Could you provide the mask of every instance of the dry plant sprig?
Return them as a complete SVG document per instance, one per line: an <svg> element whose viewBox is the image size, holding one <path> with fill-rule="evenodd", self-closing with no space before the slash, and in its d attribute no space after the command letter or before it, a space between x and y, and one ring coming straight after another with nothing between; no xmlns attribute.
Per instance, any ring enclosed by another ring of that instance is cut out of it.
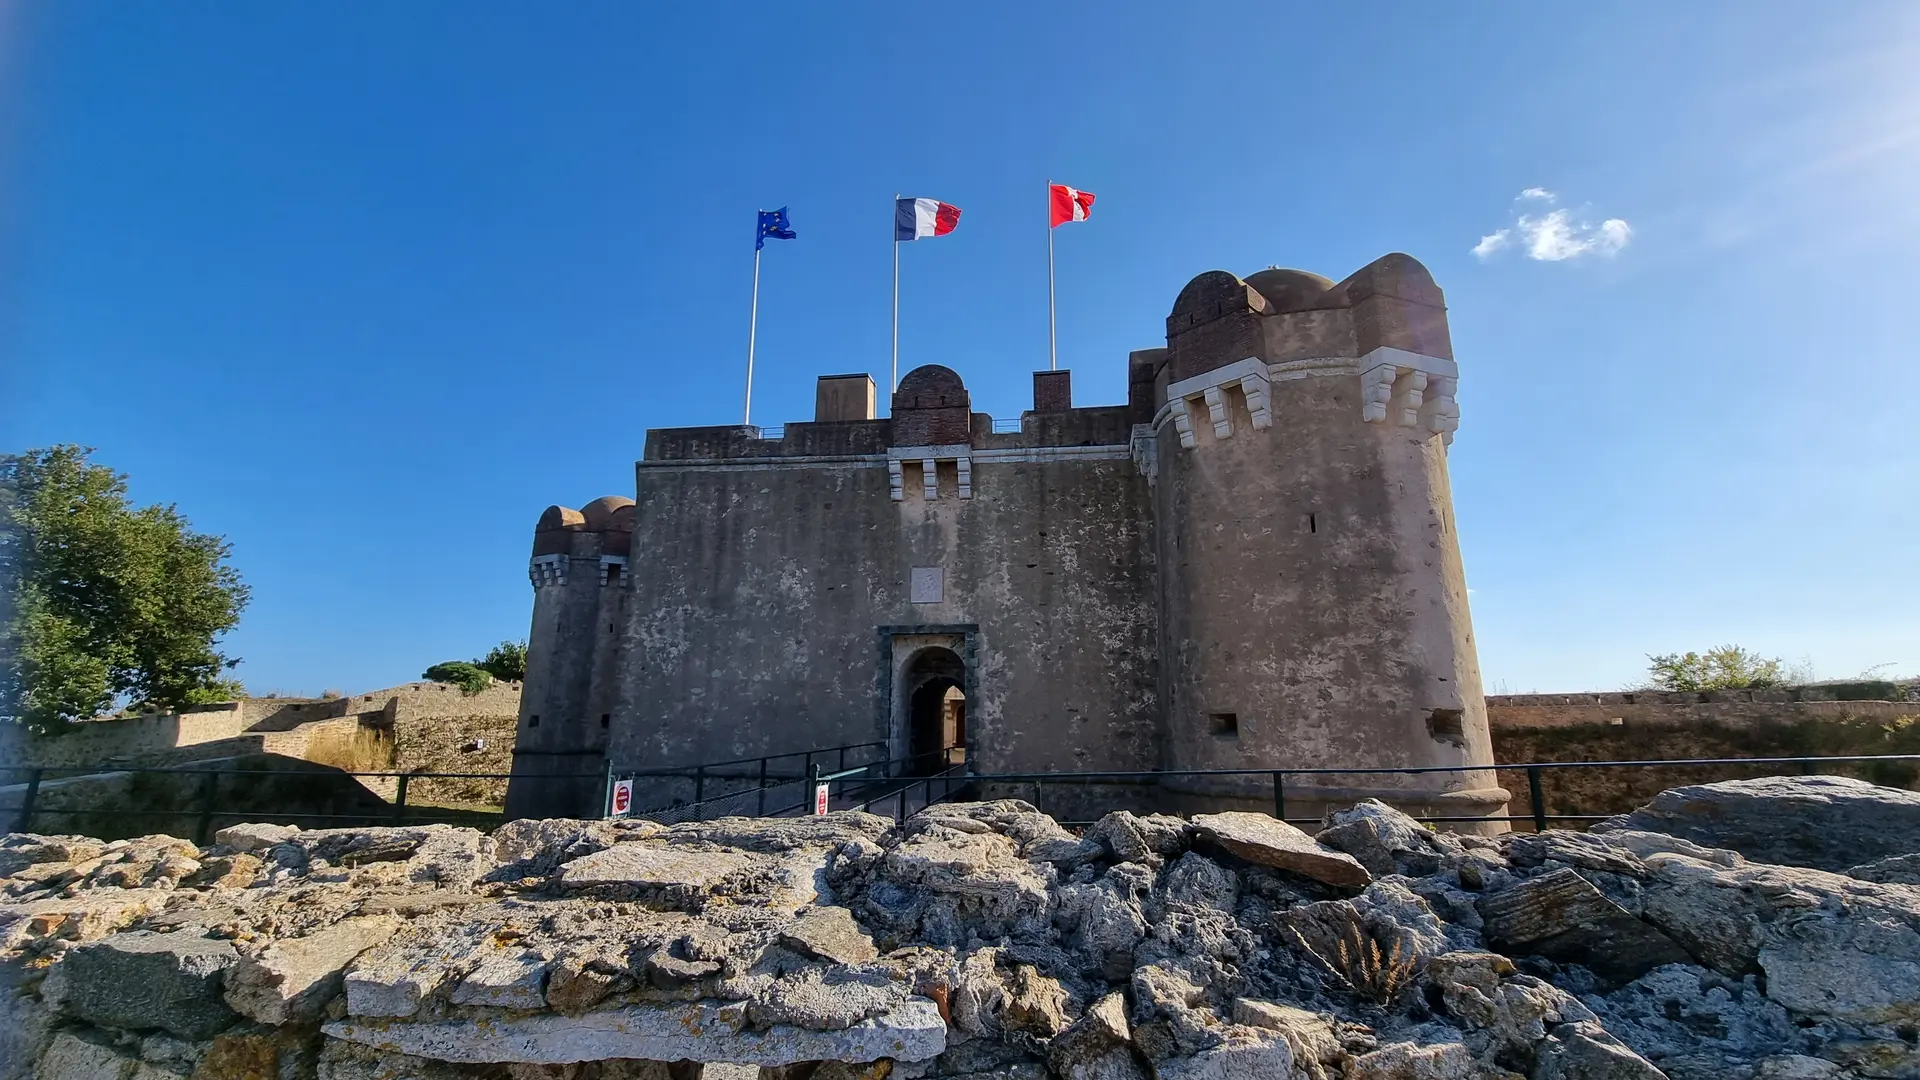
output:
<svg viewBox="0 0 1920 1080"><path fill-rule="evenodd" d="M1378 940L1351 922L1336 943L1335 959L1330 959L1307 942L1297 929L1289 928L1295 942L1341 985L1356 995L1382 1005L1390 1004L1411 985L1415 972L1415 960L1405 949L1403 939L1396 938L1389 950L1383 951Z"/></svg>

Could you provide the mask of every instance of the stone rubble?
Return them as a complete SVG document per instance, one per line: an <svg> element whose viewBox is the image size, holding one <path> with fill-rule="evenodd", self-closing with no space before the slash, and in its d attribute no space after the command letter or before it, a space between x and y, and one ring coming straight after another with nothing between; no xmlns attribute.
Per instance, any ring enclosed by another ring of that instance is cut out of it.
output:
<svg viewBox="0 0 1920 1080"><path fill-rule="evenodd" d="M488 835L443 826L302 831L275 825L233 826L206 850L168 836L114 842L18 835L0 838L0 1080L1513 1080L1843 1080L1920 1076L1920 838L1901 831L1913 794L1810 776L1678 789L1604 830L1481 837L1432 832L1377 801L1332 813L1316 836L1249 812L1174 817L1114 812L1077 835L1017 800L937 805L901 824L859 812L774 821L515 821ZM1814 852L1792 815L1807 806L1846 827L1836 850ZM1874 799L1886 802L1888 827L1870 837Z"/></svg>

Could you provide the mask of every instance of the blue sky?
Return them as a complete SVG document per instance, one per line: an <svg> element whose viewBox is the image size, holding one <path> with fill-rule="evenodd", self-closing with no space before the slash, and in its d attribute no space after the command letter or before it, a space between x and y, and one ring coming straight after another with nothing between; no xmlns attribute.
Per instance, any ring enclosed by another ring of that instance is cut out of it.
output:
<svg viewBox="0 0 1920 1080"><path fill-rule="evenodd" d="M1043 183L1050 176L1099 194L1093 219L1058 234L1060 350L1081 404L1123 400L1126 351L1159 344L1172 297L1198 271L1293 266L1339 278L1392 249L1421 258L1449 295L1463 419L1450 459L1484 674L1490 691L1599 689L1637 681L1647 654L1735 642L1836 675L1920 669L1911 580L1920 545L1920 446L1913 371L1920 276L1920 8L1898 3L1617 4L1110 4L1040 17L1030 5L940 7L461 3L323 5L0 1L0 447L88 443L148 501L176 502L199 528L228 535L255 601L229 644L255 692L372 689L525 632L532 597L524 569L532 525L546 504L628 493L646 428L738 420L755 208L790 205L798 241L770 244L763 270L755 418L807 419L815 374L887 368L891 196L934 196L964 208L958 231L903 250L901 363L955 366L984 411L1015 417L1047 355Z"/></svg>

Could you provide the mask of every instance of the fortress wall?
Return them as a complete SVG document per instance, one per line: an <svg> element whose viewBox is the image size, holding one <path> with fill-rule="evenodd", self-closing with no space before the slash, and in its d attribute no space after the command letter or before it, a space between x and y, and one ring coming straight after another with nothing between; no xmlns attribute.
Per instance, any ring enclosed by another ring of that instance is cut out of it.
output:
<svg viewBox="0 0 1920 1080"><path fill-rule="evenodd" d="M1760 692L1686 693L1635 692L1558 695L1490 695L1486 698L1488 722L1494 731L1588 727L1661 728L1690 727L1710 724L1736 728L1823 719L1858 717L1887 720L1920 714L1920 703L1877 700L1803 701L1783 700L1787 694Z"/></svg>
<svg viewBox="0 0 1920 1080"><path fill-rule="evenodd" d="M907 464L906 497L894 502L885 465L857 461L773 468L756 465L662 467L649 460L638 471L632 588L648 602L634 605L625 624L629 648L609 749L616 767L691 763L890 738L893 710L887 687L900 660L879 627L978 627L967 729L980 768L1151 768L1154 762L1152 613L1141 479L1120 445L1100 459L1036 451L1030 460L975 460L970 499L960 500L954 463L938 466L939 498L925 500L917 461ZM944 579L939 603L911 603L910 582L915 567L940 569ZM653 432L649 455L662 450L668 433Z"/></svg>
<svg viewBox="0 0 1920 1080"><path fill-rule="evenodd" d="M631 588L647 602L631 605L624 631L630 650L621 681L608 755L616 768L704 762L878 739L873 702L877 648L874 627L906 603L907 576L885 468L850 464L805 468L638 469ZM697 431L649 432L649 457L668 436L691 438ZM559 647L590 655L591 642L560 643ZM700 456L732 447L692 448Z"/></svg>
<svg viewBox="0 0 1920 1080"><path fill-rule="evenodd" d="M57 736L30 736L22 740L23 763L62 768L88 766L111 760L128 760L165 753L178 748L238 738L248 727L240 701L179 713L152 713L130 718L92 721L74 724Z"/></svg>

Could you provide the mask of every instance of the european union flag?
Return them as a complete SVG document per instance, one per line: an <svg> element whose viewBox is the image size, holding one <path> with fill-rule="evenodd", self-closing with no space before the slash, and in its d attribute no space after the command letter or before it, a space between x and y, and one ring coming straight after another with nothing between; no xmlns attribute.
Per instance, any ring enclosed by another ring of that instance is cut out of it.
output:
<svg viewBox="0 0 1920 1080"><path fill-rule="evenodd" d="M785 240L795 239L796 235L790 224L787 207L774 211L760 211L758 215L758 224L756 238L756 251L763 249L765 240L769 238Z"/></svg>

